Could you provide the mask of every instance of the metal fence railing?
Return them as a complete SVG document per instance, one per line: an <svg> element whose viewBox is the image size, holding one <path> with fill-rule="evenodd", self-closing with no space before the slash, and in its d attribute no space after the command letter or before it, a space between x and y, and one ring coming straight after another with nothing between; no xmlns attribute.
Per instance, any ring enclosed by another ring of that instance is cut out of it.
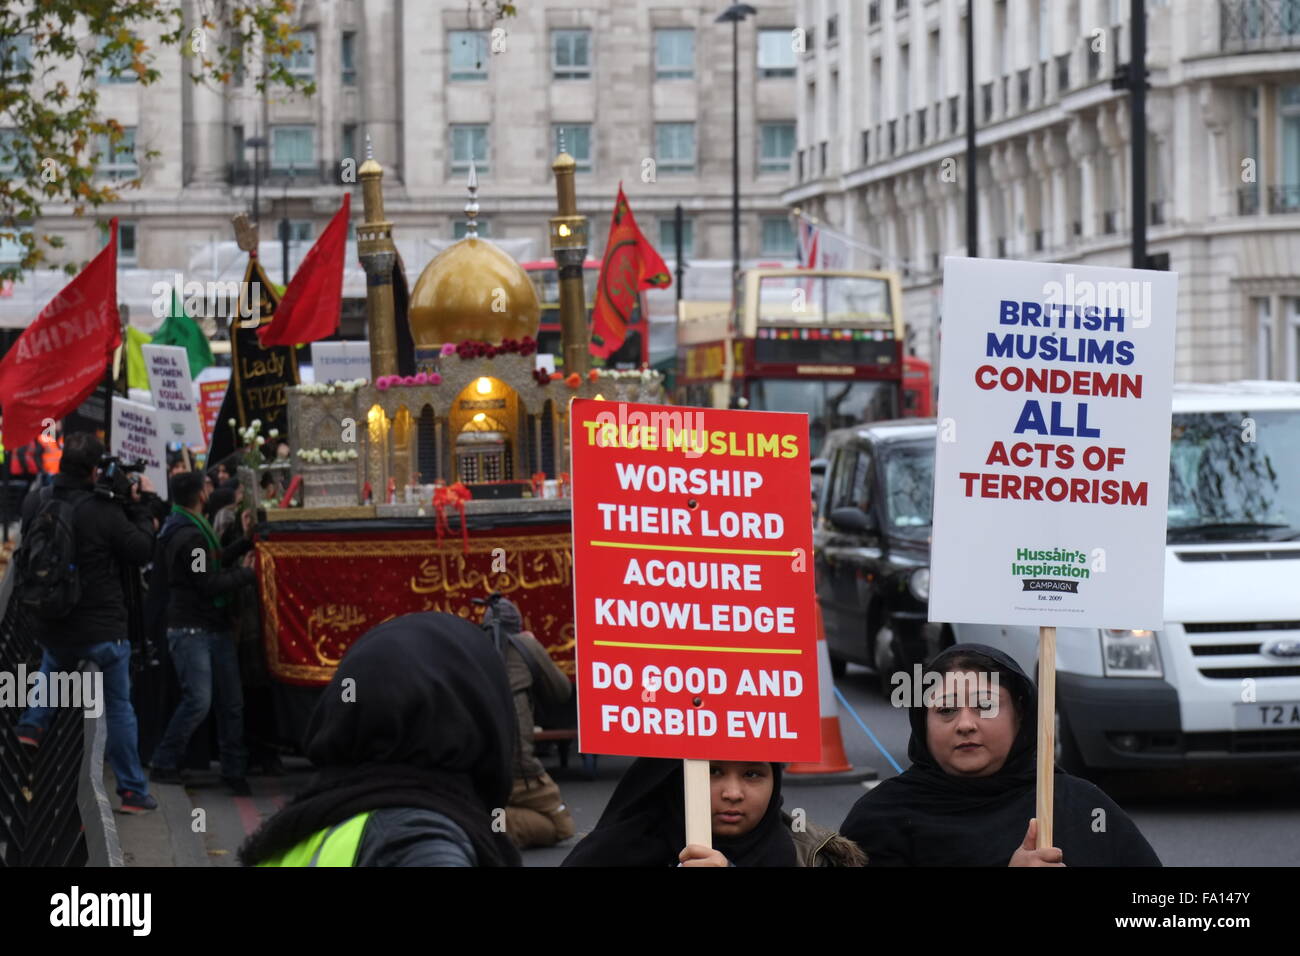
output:
<svg viewBox="0 0 1300 956"><path fill-rule="evenodd" d="M16 706L0 706L0 866L122 866L122 854L103 778L103 763L108 723L104 715L92 718L73 708L61 708L35 752L17 742L16 727L24 709L20 700ZM0 584L0 671L7 672L16 683L22 666L29 675L40 667L41 651L15 602L9 602L13 578L12 563ZM99 670L93 663L86 662L86 670ZM25 697L26 683L16 688Z"/></svg>

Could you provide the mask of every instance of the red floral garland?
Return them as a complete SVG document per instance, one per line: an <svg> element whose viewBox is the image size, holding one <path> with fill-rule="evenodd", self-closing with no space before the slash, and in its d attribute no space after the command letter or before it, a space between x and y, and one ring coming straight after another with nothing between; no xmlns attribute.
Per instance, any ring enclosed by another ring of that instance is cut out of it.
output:
<svg viewBox="0 0 1300 956"><path fill-rule="evenodd" d="M537 343L530 335L518 340L507 338L497 345L469 340L463 341L456 346L456 353L463 360L478 358L493 358L505 354L518 354L522 356L532 355L537 349Z"/></svg>

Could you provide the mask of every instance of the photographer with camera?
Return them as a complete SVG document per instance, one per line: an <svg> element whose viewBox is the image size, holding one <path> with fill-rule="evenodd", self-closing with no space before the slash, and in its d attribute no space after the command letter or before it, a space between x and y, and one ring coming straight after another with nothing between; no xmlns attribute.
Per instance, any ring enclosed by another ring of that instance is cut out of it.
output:
<svg viewBox="0 0 1300 956"><path fill-rule="evenodd" d="M75 671L82 660L93 660L103 671L105 715L108 722L107 757L117 779L122 813L141 813L156 809L157 803L149 794L138 752L138 726L131 699L130 676L131 645L122 570L145 566L151 558L156 524L149 509L157 499L150 481L144 475L128 476L115 459L104 460L104 446L92 433L76 432L66 437L58 474L51 485L28 497L23 506L21 546L15 556L14 598L26 611L44 651L40 672ZM25 712L17 728L19 741L37 748L55 714L52 707L34 707Z"/></svg>
<svg viewBox="0 0 1300 956"><path fill-rule="evenodd" d="M181 783L180 762L191 737L212 707L215 684L217 730L222 779L236 796L252 794L246 779L247 755L243 740L243 699L231 610L232 598L241 587L256 581L251 565L252 512L245 512L244 536L224 550L203 512L209 500L203 474L187 472L172 476L170 487L173 508L159 535L153 585L166 590L166 639L181 687L181 698L153 755L151 778L160 783Z"/></svg>
<svg viewBox="0 0 1300 956"><path fill-rule="evenodd" d="M485 606L482 626L492 637L497 650L504 659L514 701L518 730L513 765L513 784L506 810L506 832L520 849L552 846L574 835L575 826L557 785L545 770L535 753L535 724L543 712L557 710L570 700L573 686L532 633L524 631L521 613L512 601L495 592L485 599L474 598L474 603Z"/></svg>

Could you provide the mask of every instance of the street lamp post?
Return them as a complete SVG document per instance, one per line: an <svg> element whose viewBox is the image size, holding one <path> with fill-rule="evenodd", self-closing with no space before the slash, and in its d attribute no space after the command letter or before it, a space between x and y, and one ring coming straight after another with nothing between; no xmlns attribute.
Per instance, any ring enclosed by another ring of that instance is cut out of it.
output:
<svg viewBox="0 0 1300 956"><path fill-rule="evenodd" d="M740 170L739 159L739 86L738 24L751 15L755 15L757 11L753 6L743 3L735 3L716 18L715 23L731 22L733 30L733 148L732 175L732 209L733 293L740 274L740 236L739 213Z"/></svg>
<svg viewBox="0 0 1300 956"><path fill-rule="evenodd" d="M289 169L289 175L284 188L282 218L280 224L280 236L282 244L282 261L283 283L287 289L289 282L290 222L288 216L289 209L288 202L288 190L294 180L295 170L291 162Z"/></svg>
<svg viewBox="0 0 1300 956"><path fill-rule="evenodd" d="M268 145L265 137L258 136L245 139L244 147L254 149L253 182L254 191L253 202L253 220L255 224L260 223L259 204L260 169L260 151Z"/></svg>

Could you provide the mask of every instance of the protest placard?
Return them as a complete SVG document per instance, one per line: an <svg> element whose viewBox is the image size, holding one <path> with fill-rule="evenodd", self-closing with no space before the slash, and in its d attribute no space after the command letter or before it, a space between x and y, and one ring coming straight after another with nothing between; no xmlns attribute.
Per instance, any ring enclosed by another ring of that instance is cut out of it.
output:
<svg viewBox="0 0 1300 956"><path fill-rule="evenodd" d="M581 751L701 760L812 761L820 756L815 603L811 551L809 434L806 415L667 407L579 399L572 402L573 530L579 741Z"/></svg>
<svg viewBox="0 0 1300 956"><path fill-rule="evenodd" d="M166 455L166 438L161 428L159 413L151 406L114 396L112 400L112 421L110 453L118 457L126 464L133 464L142 460L146 466L144 473L152 482L160 495L165 495L167 486Z"/></svg>
<svg viewBox="0 0 1300 956"><path fill-rule="evenodd" d="M1158 630L1162 626L1177 275L1168 272L948 257L945 261L929 607L930 621L1039 625L1037 773L1036 812L1039 848L1053 845L1056 626Z"/></svg>
<svg viewBox="0 0 1300 956"><path fill-rule="evenodd" d="M179 346L161 346L149 344L142 347L153 403L165 441L196 446L206 446L206 440L195 403L186 349Z"/></svg>
<svg viewBox="0 0 1300 956"><path fill-rule="evenodd" d="M1171 273L1068 265L948 258L945 265L929 609L931 621L1080 627L1159 628L1162 623L1177 276Z"/></svg>
<svg viewBox="0 0 1300 956"><path fill-rule="evenodd" d="M211 445L213 432L217 425L222 405L229 386L229 369L222 369L227 374L223 377L212 376L206 380L196 381L195 386L204 438L204 448ZM205 369L205 375L213 369Z"/></svg>
<svg viewBox="0 0 1300 956"><path fill-rule="evenodd" d="M359 379L369 380L371 376L369 343L365 341L353 342L320 342L311 343L312 363L314 380L319 383L326 383Z"/></svg>

